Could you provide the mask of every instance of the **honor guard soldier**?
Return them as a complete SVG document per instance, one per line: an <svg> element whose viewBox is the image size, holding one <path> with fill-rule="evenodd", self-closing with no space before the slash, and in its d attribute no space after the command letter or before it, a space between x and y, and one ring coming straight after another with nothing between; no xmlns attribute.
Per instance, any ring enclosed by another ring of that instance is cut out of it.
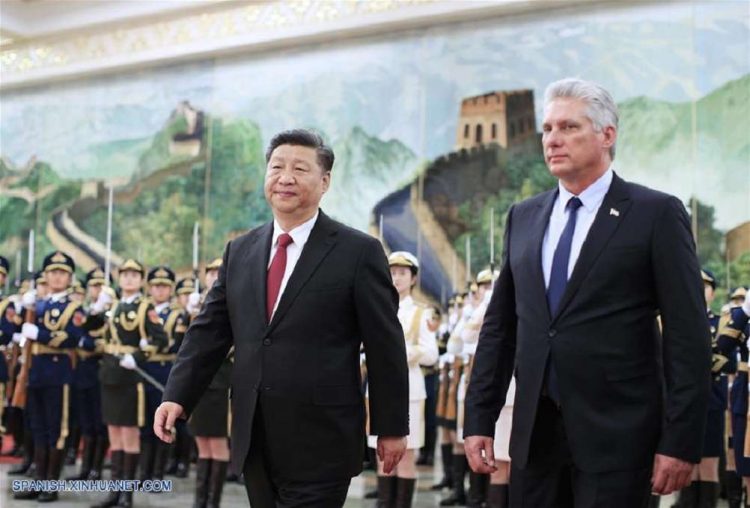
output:
<svg viewBox="0 0 750 508"><path fill-rule="evenodd" d="M104 353L100 366L99 374L101 385L103 418L108 427L111 450L111 471L113 480L134 480L140 453L139 427L145 425L146 403L144 381L136 369L143 369L148 356L166 346L167 340L161 321L150 300L144 297L141 292L145 271L143 265L134 259L128 259L119 267L118 276L121 298L114 307L111 315ZM128 507L132 506L133 491L113 492L95 507L102 508L115 506Z"/></svg>
<svg viewBox="0 0 750 508"><path fill-rule="evenodd" d="M34 292L27 292L22 299L26 308L35 308L35 323L23 323L22 333L26 340L32 341L30 362L26 403L31 417L31 426L34 438L34 450L35 478L39 480L58 480L61 471L65 442L68 435L68 411L73 369L70 352L84 334L83 326L87 318L80 304L70 300L68 291L75 269L73 258L57 250L44 258L43 267L49 293L48 297L37 302ZM41 502L56 501L58 496L57 492L40 492L31 490L14 494L15 499L37 499Z"/></svg>
<svg viewBox="0 0 750 508"><path fill-rule="evenodd" d="M3 415L8 395L7 389L9 378L9 372L8 365L6 361L7 348L12 346L13 335L20 332L21 319L18 315L14 304L9 295L4 295L0 294L0 356L0 399L0 451L2 448L2 436L7 430L3 425L4 420ZM8 275L10 266L8 260L4 257L0 255L0 292L4 287L6 278Z"/></svg>
<svg viewBox="0 0 750 508"><path fill-rule="evenodd" d="M377 506L407 508L412 506L416 480L416 453L424 444L424 402L426 398L425 383L420 364L434 364L438 359L438 350L435 335L430 330L430 312L422 305L415 302L411 296L412 290L417 281L419 262L413 254L405 251L395 251L388 258L392 280L399 295L398 318L403 329L406 345L407 362L409 369L409 430L406 453L395 469L395 474L387 477L383 471L383 465L378 459L378 499ZM372 448L377 448L377 436L371 434L368 439L368 445Z"/></svg>
<svg viewBox="0 0 750 508"><path fill-rule="evenodd" d="M169 449L174 452L168 463L166 470L166 474L173 475L179 478L185 478L188 474L190 459L193 447L193 439L190 433L187 423L184 419L179 419L175 424L176 440L175 438L174 446ZM175 293L178 307L186 310L186 318L189 324L190 319L198 313L201 303L201 296L196 285L196 280L193 278L184 278L177 282Z"/></svg>
<svg viewBox="0 0 750 508"><path fill-rule="evenodd" d="M233 360L233 348L218 370L206 391L194 409L189 421L189 428L195 439L198 450L198 458L196 464L196 482L194 508L219 508L229 460L229 449L228 440L231 421L229 402L229 393ZM217 258L206 266L205 281L206 293L217 279L222 259Z"/></svg>
<svg viewBox="0 0 750 508"><path fill-rule="evenodd" d="M463 445L463 439L458 436L459 419L462 415L463 398L461 387L464 370L468 368L468 364L464 360L463 332L474 309L473 295L476 283L472 283L468 294L459 295L457 299L458 305L457 321L447 342L447 351L446 355L452 363L447 398L446 415L445 419L450 429L449 438L452 445L452 471L451 475L452 483L452 494L440 502L440 506L466 505L465 478L466 473L469 469Z"/></svg>
<svg viewBox="0 0 750 508"><path fill-rule="evenodd" d="M722 316L718 333L716 350L728 357L728 352L739 346L740 362L737 369L737 374L731 387L730 394L730 403L732 422L732 438L731 442L734 455L736 471L739 476L743 478L746 489L750 489L750 440L747 434L748 402L748 347L747 342L750 331L749 319L750 315L750 301L737 296L739 292L735 290L730 297L730 305L726 317Z"/></svg>
<svg viewBox="0 0 750 508"><path fill-rule="evenodd" d="M147 280L149 287L149 294L166 333L168 341L164 348L150 355L147 360L144 370L162 385L166 384L173 363L189 323L187 313L177 305L172 305L171 301L176 279L174 271L167 266L156 266L148 272ZM159 440L153 432L153 416L162 399L162 391L150 384L146 384L147 413L146 424L141 429L141 457L140 480L163 479L169 445Z"/></svg>
<svg viewBox="0 0 750 508"><path fill-rule="evenodd" d="M103 461L109 445L107 430L102 418L101 405L101 392L99 380L99 366L105 343L105 333L109 323L101 322L97 329L88 330L78 343L76 352L78 357L75 373L75 396L78 406L78 417L83 443L83 447L80 473L67 479L74 480L101 480ZM99 266L87 272L85 283L90 312L100 313L108 310L113 300L113 291L105 285L105 273Z"/></svg>

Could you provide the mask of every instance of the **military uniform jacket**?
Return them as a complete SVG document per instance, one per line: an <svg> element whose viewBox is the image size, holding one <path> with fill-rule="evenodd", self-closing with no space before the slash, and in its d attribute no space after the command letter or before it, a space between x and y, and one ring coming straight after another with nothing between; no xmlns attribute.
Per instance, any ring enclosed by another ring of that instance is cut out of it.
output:
<svg viewBox="0 0 750 508"><path fill-rule="evenodd" d="M2 298L0 301L0 353L5 348L10 347L13 334L20 332L23 321L21 317L16 311L14 304L9 298ZM9 378L8 373L8 366L4 359L0 357L0 383L7 382Z"/></svg>
<svg viewBox="0 0 750 508"><path fill-rule="evenodd" d="M86 332L79 341L77 350L78 360L75 372L75 383L78 388L85 389L95 386L99 383L99 364L101 360L106 340L105 337L109 324L105 321L96 323L100 326L96 328L91 328L91 326L86 326Z"/></svg>
<svg viewBox="0 0 750 508"><path fill-rule="evenodd" d="M119 385L134 385L142 381L137 372L119 366L120 357L127 353L132 354L139 366L143 367L149 355L154 353L167 345L168 341L167 336L162 326L161 321L150 300L139 295L131 301L121 300L114 307L110 318L106 344L104 349L105 353L99 368L99 378L102 384ZM149 343L147 347L141 349L140 344L142 338L146 339Z"/></svg>
<svg viewBox="0 0 750 508"><path fill-rule="evenodd" d="M741 307L735 307L729 310L729 318L726 323L721 326L718 333L716 349L723 355L727 356L735 351L739 347L746 351L748 335L750 331L750 320ZM738 369L738 374L731 388L731 410L734 415L746 415L748 411L748 366L744 358Z"/></svg>
<svg viewBox="0 0 750 508"><path fill-rule="evenodd" d="M28 387L56 386L72 383L72 376L73 370L70 358L69 351L76 347L80 339L85 333L83 326L86 320L86 315L80 304L73 302L67 294L58 298L55 294L50 298L37 302L36 311L36 324L39 330L37 339L31 345L32 361L29 371Z"/></svg>

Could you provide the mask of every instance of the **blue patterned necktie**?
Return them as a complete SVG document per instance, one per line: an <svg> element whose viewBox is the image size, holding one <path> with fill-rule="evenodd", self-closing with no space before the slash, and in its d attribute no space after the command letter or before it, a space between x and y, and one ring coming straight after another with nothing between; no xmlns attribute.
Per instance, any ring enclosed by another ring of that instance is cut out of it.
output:
<svg viewBox="0 0 750 508"><path fill-rule="evenodd" d="M568 218L554 253L547 295L548 306L552 317L556 315L568 282L568 269L570 258L573 235L574 235L578 209L583 205L579 197L572 197L565 206L569 213ZM548 396L559 404L560 400L558 382L555 368L550 354L546 383Z"/></svg>

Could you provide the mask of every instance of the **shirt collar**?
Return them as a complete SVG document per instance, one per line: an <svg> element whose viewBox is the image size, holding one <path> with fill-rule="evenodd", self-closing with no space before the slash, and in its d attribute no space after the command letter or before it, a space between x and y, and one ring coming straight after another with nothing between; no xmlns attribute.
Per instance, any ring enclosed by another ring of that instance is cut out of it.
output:
<svg viewBox="0 0 750 508"><path fill-rule="evenodd" d="M413 303L413 299L411 295L410 295L401 300L400 302L400 306L407 307L412 306L414 302Z"/></svg>
<svg viewBox="0 0 750 508"><path fill-rule="evenodd" d="M166 301L155 306L155 309L157 313L161 313L162 311L168 307L169 307L170 303L169 301Z"/></svg>
<svg viewBox="0 0 750 508"><path fill-rule="evenodd" d="M589 212L594 212L601 204L610 186L613 179L613 169L611 165L606 172L582 192L577 196L581 201L584 208ZM559 200L564 210L569 200L575 196L564 187L561 181L558 182L559 192Z"/></svg>
<svg viewBox="0 0 750 508"><path fill-rule="evenodd" d="M141 297L141 293L139 292L132 295L130 297L124 298L121 300L125 303L129 304L134 302L137 298Z"/></svg>
<svg viewBox="0 0 750 508"><path fill-rule="evenodd" d="M289 231L288 233L292 238L295 245L301 247L306 243L317 220L319 215L319 210L315 214L312 218ZM274 228L272 242L272 247L277 246L278 237L285 232L284 231L276 220L274 220Z"/></svg>
<svg viewBox="0 0 750 508"><path fill-rule="evenodd" d="M61 292L55 293L50 295L49 298L52 302L59 302L63 300L68 295L67 291L63 291Z"/></svg>

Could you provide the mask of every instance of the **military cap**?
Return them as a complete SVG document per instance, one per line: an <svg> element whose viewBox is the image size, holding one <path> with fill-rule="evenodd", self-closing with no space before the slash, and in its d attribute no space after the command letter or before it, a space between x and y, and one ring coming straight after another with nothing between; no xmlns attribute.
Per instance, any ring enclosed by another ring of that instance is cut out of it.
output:
<svg viewBox="0 0 750 508"><path fill-rule="evenodd" d="M189 294L196 291L195 282L194 278L183 278L177 283L176 290L176 294L179 295Z"/></svg>
<svg viewBox="0 0 750 508"><path fill-rule="evenodd" d="M219 270L223 262L222 258L216 258L208 264L206 266L205 270L206 272L214 270Z"/></svg>
<svg viewBox="0 0 750 508"><path fill-rule="evenodd" d="M105 285L105 274L104 270L100 267L96 267L86 273L85 284L86 287L94 285ZM110 273L110 283L112 283L112 276Z"/></svg>
<svg viewBox="0 0 750 508"><path fill-rule="evenodd" d="M477 274L476 281L477 285L486 284L491 284L495 279L498 274L498 272L493 273L490 269L486 269L481 271Z"/></svg>
<svg viewBox="0 0 750 508"><path fill-rule="evenodd" d="M174 286L176 278L173 270L167 266L157 266L148 271L147 282L151 285L165 285Z"/></svg>
<svg viewBox="0 0 750 508"><path fill-rule="evenodd" d="M419 269L419 263L416 257L412 254L406 251L394 251L389 255L388 260L389 266L400 266L410 268L413 274L416 274Z"/></svg>
<svg viewBox="0 0 750 508"><path fill-rule="evenodd" d="M747 293L747 292L746 288L742 286L739 286L733 290L730 296L730 299L734 299L745 298Z"/></svg>
<svg viewBox="0 0 750 508"><path fill-rule="evenodd" d="M75 279L77 280L74 280L71 286L70 291L72 293L76 293L80 295L85 295L86 293L85 289L79 280Z"/></svg>
<svg viewBox="0 0 750 508"><path fill-rule="evenodd" d="M139 262L134 259L130 258L126 260L120 265L118 269L119 273L127 271L132 271L140 273L142 277L145 275L145 270L143 265Z"/></svg>
<svg viewBox="0 0 750 508"><path fill-rule="evenodd" d="M60 251L55 251L47 255L44 259L42 269L45 272L55 270L62 270L72 274L75 270L75 263L70 256Z"/></svg>
<svg viewBox="0 0 750 508"><path fill-rule="evenodd" d="M714 289L716 288L716 284L715 277L711 271L706 269L702 269L701 272L702 279L704 283L708 284Z"/></svg>
<svg viewBox="0 0 750 508"><path fill-rule="evenodd" d="M46 284L46 279L44 275L44 270L40 270L34 273L34 280L36 284Z"/></svg>
<svg viewBox="0 0 750 508"><path fill-rule="evenodd" d="M0 274L4 274L7 275L10 269L9 261L5 257L1 256L0 257Z"/></svg>

